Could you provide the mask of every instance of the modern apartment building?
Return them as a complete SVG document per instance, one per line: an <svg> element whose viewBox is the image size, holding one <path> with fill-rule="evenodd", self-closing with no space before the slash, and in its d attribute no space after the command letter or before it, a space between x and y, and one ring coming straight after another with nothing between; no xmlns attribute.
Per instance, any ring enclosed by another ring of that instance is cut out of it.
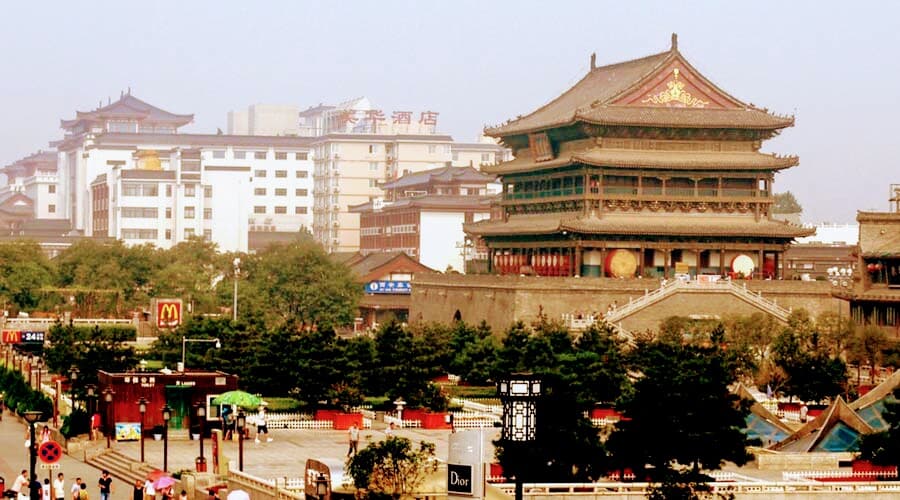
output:
<svg viewBox="0 0 900 500"><path fill-rule="evenodd" d="M75 119L61 122L67 136L56 144L61 175L58 189L65 216L71 220L73 227L88 236L111 236L136 244L152 242L162 247L173 245L192 234L207 236L224 250L247 251L248 231L295 232L312 224L312 159L309 139L298 137L179 133L179 128L193 120L191 115L177 115L152 106L128 94L123 94L119 100L89 112L78 112ZM160 229L152 235L149 227L155 223ZM171 211L172 220L167 223L166 212Z"/></svg>
<svg viewBox="0 0 900 500"><path fill-rule="evenodd" d="M349 206L362 204L383 196L382 184L404 175L449 165L452 153L452 137L445 135L328 134L314 139L314 213L313 232L316 238L329 251L355 251L359 249L359 215L349 210Z"/></svg>

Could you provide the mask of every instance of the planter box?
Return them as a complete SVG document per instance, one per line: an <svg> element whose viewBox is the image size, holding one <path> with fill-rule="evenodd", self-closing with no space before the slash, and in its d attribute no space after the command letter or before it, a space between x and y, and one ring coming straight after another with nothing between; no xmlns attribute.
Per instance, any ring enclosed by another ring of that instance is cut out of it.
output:
<svg viewBox="0 0 900 500"><path fill-rule="evenodd" d="M342 413L338 410L326 409L318 409L315 413L315 420L334 421L336 415Z"/></svg>
<svg viewBox="0 0 900 500"><path fill-rule="evenodd" d="M450 429L451 427L447 419L448 413L423 413L421 420L422 428L427 429Z"/></svg>
<svg viewBox="0 0 900 500"><path fill-rule="evenodd" d="M356 424L359 429L362 429L363 425L363 418L361 413L338 413L333 417L334 430L345 430L349 429L351 425Z"/></svg>

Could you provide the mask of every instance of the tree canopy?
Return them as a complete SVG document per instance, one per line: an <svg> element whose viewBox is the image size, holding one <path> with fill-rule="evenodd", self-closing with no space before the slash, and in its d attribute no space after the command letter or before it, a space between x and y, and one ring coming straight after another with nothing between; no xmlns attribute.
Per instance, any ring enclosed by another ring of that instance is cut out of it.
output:
<svg viewBox="0 0 900 500"><path fill-rule="evenodd" d="M725 460L740 464L746 463L751 457L745 448L750 444L743 430L748 409L728 388L736 379L735 365L720 345L702 346L654 341L639 344L633 355L633 370L640 373L631 392L625 395L618 406L624 416L609 439L608 445L618 466L631 468L639 477L648 476L657 481L664 481L675 471L686 469L694 471L719 469Z"/></svg>
<svg viewBox="0 0 900 500"><path fill-rule="evenodd" d="M773 208L773 213L782 214L802 213L802 208L801 206L795 197L789 190L783 193L777 193L774 195L775 201Z"/></svg>
<svg viewBox="0 0 900 500"><path fill-rule="evenodd" d="M435 444L423 441L416 447L408 438L392 436L385 440L372 443L360 451L349 460L348 472L357 488L367 490L368 496L376 498L380 496L397 499L408 496L416 491L428 476L437 470L438 464L435 454Z"/></svg>

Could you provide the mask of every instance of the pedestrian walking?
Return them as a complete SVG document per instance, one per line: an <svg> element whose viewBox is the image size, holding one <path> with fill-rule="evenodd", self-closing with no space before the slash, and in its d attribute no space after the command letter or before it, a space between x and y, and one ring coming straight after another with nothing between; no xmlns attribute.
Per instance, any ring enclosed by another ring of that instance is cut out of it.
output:
<svg viewBox="0 0 900 500"><path fill-rule="evenodd" d="M29 498L32 500L42 500L43 490L41 483L38 478L36 474L34 474L29 484Z"/></svg>
<svg viewBox="0 0 900 500"><path fill-rule="evenodd" d="M265 433L267 442L271 442L273 439L269 435L267 424L267 418L265 406L261 406L258 413L257 418L257 433L255 441L257 443L259 443L261 434Z"/></svg>
<svg viewBox="0 0 900 500"><path fill-rule="evenodd" d="M50 428L46 425L44 425L41 431L40 438L40 443L42 444L50 441L51 439L51 432Z"/></svg>
<svg viewBox="0 0 900 500"><path fill-rule="evenodd" d="M72 500L79 500L81 492L81 487L83 482L81 477L76 477L75 482L72 486L71 490Z"/></svg>
<svg viewBox="0 0 900 500"><path fill-rule="evenodd" d="M153 482L148 478L144 483L144 500L155 500L156 495L156 491L153 485Z"/></svg>
<svg viewBox="0 0 900 500"><path fill-rule="evenodd" d="M98 482L100 496L100 500L110 500L110 496L112 489L112 479L109 474L108 470L103 470L100 478Z"/></svg>
<svg viewBox="0 0 900 500"><path fill-rule="evenodd" d="M89 500L89 495L87 489L87 483L83 482L80 485L80 489L78 495L78 500Z"/></svg>
<svg viewBox="0 0 900 500"><path fill-rule="evenodd" d="M18 500L27 500L28 496L23 490L27 487L28 483L28 470L23 469L20 475L16 477L11 490L15 492Z"/></svg>
<svg viewBox="0 0 900 500"><path fill-rule="evenodd" d="M51 486L49 478L45 478L41 489L42 495L42 500L51 500Z"/></svg>
<svg viewBox="0 0 900 500"><path fill-rule="evenodd" d="M64 473L58 473L56 478L53 483L53 489L54 493L53 497L57 500L65 500L65 488Z"/></svg>
<svg viewBox="0 0 900 500"><path fill-rule="evenodd" d="M133 500L143 500L144 496L144 482L139 479L134 482L133 488Z"/></svg>
<svg viewBox="0 0 900 500"><path fill-rule="evenodd" d="M394 436L395 426L394 422L391 422L388 427L385 431L385 435L388 439Z"/></svg>
<svg viewBox="0 0 900 500"><path fill-rule="evenodd" d="M359 430L355 423L350 426L348 433L349 441L349 447L347 457L355 456L358 452L359 436Z"/></svg>

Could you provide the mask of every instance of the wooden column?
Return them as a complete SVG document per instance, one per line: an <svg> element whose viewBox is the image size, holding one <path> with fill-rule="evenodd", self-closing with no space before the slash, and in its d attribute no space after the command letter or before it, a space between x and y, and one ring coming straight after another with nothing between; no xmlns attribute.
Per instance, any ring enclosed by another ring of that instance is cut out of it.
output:
<svg viewBox="0 0 900 500"><path fill-rule="evenodd" d="M607 248L603 247L600 250L601 254L600 275L600 277L605 277L605 273L606 271L605 267L606 261L606 249Z"/></svg>
<svg viewBox="0 0 900 500"><path fill-rule="evenodd" d="M765 252L762 249L758 250L758 266L759 272L761 276L763 275L764 253Z"/></svg>
<svg viewBox="0 0 900 500"><path fill-rule="evenodd" d="M489 247L488 248L488 257L487 270L488 274L492 274L493 272L493 248Z"/></svg>
<svg viewBox="0 0 900 500"><path fill-rule="evenodd" d="M720 248L720 256L719 260L720 276L721 276L725 274L725 250L724 248Z"/></svg>
<svg viewBox="0 0 900 500"><path fill-rule="evenodd" d="M604 183L604 171L601 169L599 173L598 184L598 218L602 218L605 209L604 204L605 204Z"/></svg>
<svg viewBox="0 0 900 500"><path fill-rule="evenodd" d="M668 279L669 277L670 262L671 254L671 249L664 249L664 278Z"/></svg>
<svg viewBox="0 0 900 500"><path fill-rule="evenodd" d="M701 260L701 250L696 248L695 253L695 273L698 277L701 273L701 268L700 264Z"/></svg>
<svg viewBox="0 0 900 500"><path fill-rule="evenodd" d="M589 174L586 168L583 177L583 189L584 193L583 198L583 207L582 214L585 216L589 214L590 199L591 198L590 191L590 178Z"/></svg>
<svg viewBox="0 0 900 500"><path fill-rule="evenodd" d="M639 259L639 265L638 267L639 271L639 276L643 277L644 273L645 246L641 245L639 250L640 254Z"/></svg>
<svg viewBox="0 0 900 500"><path fill-rule="evenodd" d="M577 242L575 249L574 259L575 265L575 276L580 276L582 265L582 255L583 249L580 242Z"/></svg>

